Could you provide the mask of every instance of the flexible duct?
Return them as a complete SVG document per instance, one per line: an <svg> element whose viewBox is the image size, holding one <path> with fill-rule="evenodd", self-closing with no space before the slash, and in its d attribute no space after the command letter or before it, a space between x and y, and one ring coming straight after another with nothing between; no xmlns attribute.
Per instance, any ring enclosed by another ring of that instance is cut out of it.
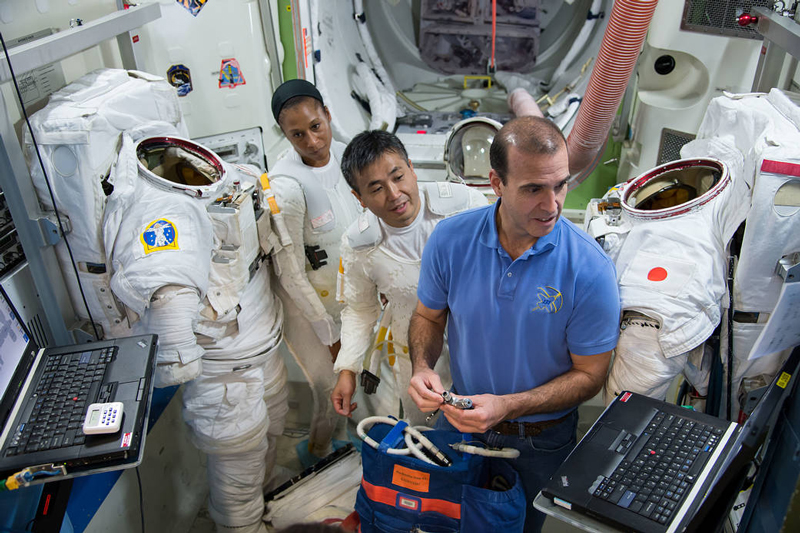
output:
<svg viewBox="0 0 800 533"><path fill-rule="evenodd" d="M579 34L575 39L568 52L551 77L547 87L551 87L566 71L571 65L580 52L582 52L597 22L601 17L602 0L593 0L586 20Z"/></svg>
<svg viewBox="0 0 800 533"><path fill-rule="evenodd" d="M521 87L519 87L509 93L507 100L509 108L516 117L527 116L532 116L543 117L543 114L535 100L527 90Z"/></svg>
<svg viewBox="0 0 800 533"><path fill-rule="evenodd" d="M570 190L580 184L592 171L596 165L606 141L609 131L636 62L658 0L616 0L602 41L601 48L573 128L568 138L571 180Z"/></svg>

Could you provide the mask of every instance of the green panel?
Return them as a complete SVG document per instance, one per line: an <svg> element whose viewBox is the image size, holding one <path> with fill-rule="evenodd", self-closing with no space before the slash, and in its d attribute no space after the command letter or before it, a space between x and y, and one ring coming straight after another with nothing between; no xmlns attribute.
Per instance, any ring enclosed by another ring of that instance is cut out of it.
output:
<svg viewBox="0 0 800 533"><path fill-rule="evenodd" d="M282 66L283 80L295 79L298 77L296 65L296 59L294 43L291 4L290 0L278 0L278 20L280 31L280 40L284 49L284 57Z"/></svg>
<svg viewBox="0 0 800 533"><path fill-rule="evenodd" d="M585 209L587 205L592 198L601 198L608 190L608 189L617 183L617 177L622 144L621 142L615 142L609 138L604 155L600 158L600 162L593 172L588 176L584 182L575 189L569 192L565 201L564 208L569 209ZM605 164L603 162L612 160L613 163Z"/></svg>

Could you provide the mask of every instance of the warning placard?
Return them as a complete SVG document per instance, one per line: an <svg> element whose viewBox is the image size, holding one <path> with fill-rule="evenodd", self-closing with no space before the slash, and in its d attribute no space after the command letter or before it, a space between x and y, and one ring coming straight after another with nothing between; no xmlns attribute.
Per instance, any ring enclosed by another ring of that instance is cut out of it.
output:
<svg viewBox="0 0 800 533"><path fill-rule="evenodd" d="M392 484L401 487L419 492L429 492L429 488L430 474L404 467L400 465L395 465L393 471Z"/></svg>

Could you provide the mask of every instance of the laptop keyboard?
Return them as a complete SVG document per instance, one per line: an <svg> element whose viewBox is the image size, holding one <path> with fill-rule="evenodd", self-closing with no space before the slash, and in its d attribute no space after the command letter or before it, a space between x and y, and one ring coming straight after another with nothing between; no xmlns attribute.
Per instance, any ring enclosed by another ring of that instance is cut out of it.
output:
<svg viewBox="0 0 800 533"><path fill-rule="evenodd" d="M632 450L618 466L610 477L603 480L595 490L594 495L663 525L670 520L690 490L698 475L719 442L723 430L702 424L689 419L659 411L653 418L641 437L645 439L643 447L636 443L638 451Z"/></svg>
<svg viewBox="0 0 800 533"><path fill-rule="evenodd" d="M5 456L42 451L75 445L84 444L85 438L82 428L87 407L97 398L108 365L116 352L117 347L109 347L99 350L49 356L45 362L44 371L40 377L30 401L35 402L28 420L20 424L6 451Z"/></svg>

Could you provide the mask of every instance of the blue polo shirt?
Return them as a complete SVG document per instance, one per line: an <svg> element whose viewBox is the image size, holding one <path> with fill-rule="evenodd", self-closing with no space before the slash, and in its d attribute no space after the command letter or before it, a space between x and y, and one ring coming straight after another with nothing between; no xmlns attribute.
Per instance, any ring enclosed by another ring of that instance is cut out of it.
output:
<svg viewBox="0 0 800 533"><path fill-rule="evenodd" d="M596 355L616 347L619 331L620 303L614 264L594 240L562 216L552 230L514 261L500 244L495 217L500 201L494 205L468 211L440 221L429 239L423 253L417 297L426 307L437 310L449 308L448 337L454 386L458 393L468 395L488 393L500 395L525 391L539 386L568 371L572 366L570 352L576 355ZM559 418L573 409L557 412L524 416L518 420L531 422Z"/></svg>

